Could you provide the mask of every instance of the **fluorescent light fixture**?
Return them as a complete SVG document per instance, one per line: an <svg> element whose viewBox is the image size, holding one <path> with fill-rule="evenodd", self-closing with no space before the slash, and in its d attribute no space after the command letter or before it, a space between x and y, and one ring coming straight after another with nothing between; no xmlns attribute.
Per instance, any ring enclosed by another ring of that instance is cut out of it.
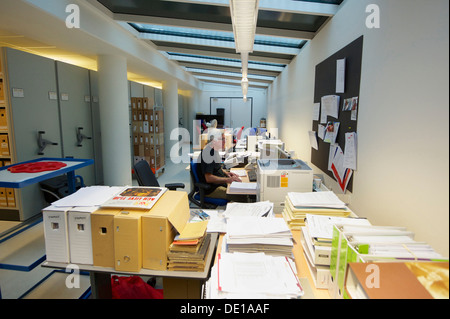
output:
<svg viewBox="0 0 450 319"><path fill-rule="evenodd" d="M234 35L235 39L236 51L237 53L246 52L253 52L253 47L254 41L257 21L259 0L230 0L230 8Z"/></svg>
<svg viewBox="0 0 450 319"><path fill-rule="evenodd" d="M242 74L243 78L241 83L244 99L246 99L248 87L248 80L247 76L248 72L248 56L250 52L253 52L257 21L259 0L230 0L230 8L233 30L235 42L236 52L241 54Z"/></svg>

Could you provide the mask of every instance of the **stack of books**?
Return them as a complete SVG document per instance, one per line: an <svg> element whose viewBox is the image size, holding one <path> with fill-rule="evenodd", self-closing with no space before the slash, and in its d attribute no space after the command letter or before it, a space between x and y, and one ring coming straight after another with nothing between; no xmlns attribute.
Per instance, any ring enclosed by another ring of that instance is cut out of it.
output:
<svg viewBox="0 0 450 319"><path fill-rule="evenodd" d="M201 221L203 222L188 223L180 234L175 237L173 243L170 245L168 255L168 270L185 271L196 271L200 272L204 271L205 263L206 258L210 242L210 235L206 233L206 230L208 221Z"/></svg>
<svg viewBox="0 0 450 319"><path fill-rule="evenodd" d="M285 207L282 213L283 217L291 230L301 230L301 227L305 225L306 214L322 215L338 217L347 217L351 215L351 211L332 191L327 191L323 192L307 192L303 193L289 192L286 197L285 202Z"/></svg>
<svg viewBox="0 0 450 319"><path fill-rule="evenodd" d="M283 256L288 257L292 256L293 243L292 238L292 234L283 219L279 218L249 217L232 217L227 222L227 234L225 238L227 251L231 253L235 252L248 253L264 253L273 256Z"/></svg>

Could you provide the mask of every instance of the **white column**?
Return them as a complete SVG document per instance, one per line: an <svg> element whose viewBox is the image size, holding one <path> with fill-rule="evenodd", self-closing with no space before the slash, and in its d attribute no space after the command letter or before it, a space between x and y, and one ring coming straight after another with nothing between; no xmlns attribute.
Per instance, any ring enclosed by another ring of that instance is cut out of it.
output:
<svg viewBox="0 0 450 319"><path fill-rule="evenodd" d="M164 133L165 153L166 157L170 157L170 151L177 142L176 140L170 140L170 135L173 129L178 128L178 119L179 121L178 112L178 83L173 80L163 82L163 94L164 116Z"/></svg>
<svg viewBox="0 0 450 319"><path fill-rule="evenodd" d="M98 59L99 103L100 113L104 184L110 186L119 186L132 185L131 166L131 147L129 119L129 114L127 80L127 62L125 57L106 55L100 55Z"/></svg>

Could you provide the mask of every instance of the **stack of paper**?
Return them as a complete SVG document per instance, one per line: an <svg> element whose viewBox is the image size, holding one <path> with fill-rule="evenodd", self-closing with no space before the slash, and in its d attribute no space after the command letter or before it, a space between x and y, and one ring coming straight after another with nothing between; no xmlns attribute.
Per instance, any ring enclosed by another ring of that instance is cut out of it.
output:
<svg viewBox="0 0 450 319"><path fill-rule="evenodd" d="M306 214L322 215L338 217L346 217L351 214L351 210L347 208L345 204L332 192L328 191L329 192L311 192L299 193L289 192L285 201L285 207L282 213L283 217L289 226L290 229L295 230L300 230L302 226L305 226L305 222Z"/></svg>
<svg viewBox="0 0 450 319"><path fill-rule="evenodd" d="M235 194L256 194L257 190L257 183L252 183L236 182L232 182L230 185L230 191L234 193Z"/></svg>
<svg viewBox="0 0 450 319"><path fill-rule="evenodd" d="M225 218L242 217L273 217L273 209L274 203L267 201L262 202L246 203L236 203L232 202L227 204L226 209L223 214Z"/></svg>
<svg viewBox="0 0 450 319"><path fill-rule="evenodd" d="M228 252L258 253L262 252L269 255L276 256L292 256L293 243L292 238L292 234L283 219L277 218L243 217L244 218L235 217L227 220L227 234L225 239Z"/></svg>
<svg viewBox="0 0 450 319"><path fill-rule="evenodd" d="M330 264L331 282L329 287L331 297L338 298L346 297L344 287L347 266L349 262L371 262L376 261L393 262L426 260L431 261L448 261L426 244L418 242L414 240L414 233L409 231L403 227L380 226L347 225L335 224L333 227L333 235Z"/></svg>
<svg viewBox="0 0 450 319"><path fill-rule="evenodd" d="M210 240L210 235L206 234L206 230L208 221L204 221L202 222L188 223L180 234L176 236L172 244L170 245L168 255L168 270L189 271L203 271L204 269L206 256L208 251Z"/></svg>
<svg viewBox="0 0 450 319"><path fill-rule="evenodd" d="M222 299L226 298L235 299L279 299L300 298L304 293L303 289L297 277L295 264L288 257L275 257L266 255L262 253L258 254L225 253L218 256L218 261L211 270L211 276L205 287L205 297L209 299Z"/></svg>
<svg viewBox="0 0 450 319"><path fill-rule="evenodd" d="M367 219L361 218L346 218L306 214L306 226L301 227L301 242L307 265L317 289L327 289L330 281L330 271L331 249L333 229L333 225L337 223L343 224L366 225L370 225L370 223Z"/></svg>

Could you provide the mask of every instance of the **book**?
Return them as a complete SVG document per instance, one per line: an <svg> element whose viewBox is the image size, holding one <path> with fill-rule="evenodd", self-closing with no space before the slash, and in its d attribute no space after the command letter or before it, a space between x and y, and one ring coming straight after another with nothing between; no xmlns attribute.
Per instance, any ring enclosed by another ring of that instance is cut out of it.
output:
<svg viewBox="0 0 450 319"><path fill-rule="evenodd" d="M127 208L146 209L150 209L167 190L167 188L163 187L148 187L140 186L138 187L126 187L122 189L102 204L101 207L114 207Z"/></svg>
<svg viewBox="0 0 450 319"><path fill-rule="evenodd" d="M347 295L353 299L449 299L449 262L379 262L377 263L349 263L345 287Z"/></svg>

